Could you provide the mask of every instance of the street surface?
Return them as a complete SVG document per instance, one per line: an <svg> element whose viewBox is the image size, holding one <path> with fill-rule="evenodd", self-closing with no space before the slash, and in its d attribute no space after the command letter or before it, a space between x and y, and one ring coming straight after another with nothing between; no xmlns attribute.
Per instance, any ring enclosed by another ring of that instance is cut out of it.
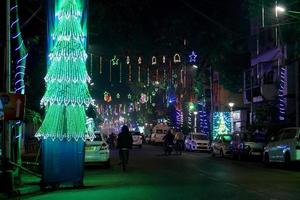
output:
<svg viewBox="0 0 300 200"><path fill-rule="evenodd" d="M124 173L118 165L118 155L116 151L112 151L112 166L109 170L100 166L88 167L85 171L85 187L79 189L67 188L54 191L41 192L30 196L24 196L20 199L43 199L52 200L67 199L71 200L82 199L98 199L109 200L128 199L132 200L137 199L148 200L165 199L198 199L202 200L211 199L237 199L241 200L250 199L265 199L269 200L282 199L287 200L300 199L300 170L289 170L273 168L266 168L263 164L255 162L244 162L221 158L212 158L209 153L189 152L184 152L181 157L177 155L165 156L163 154L162 147L156 146L144 145L142 149L132 149L130 157L128 171Z"/></svg>

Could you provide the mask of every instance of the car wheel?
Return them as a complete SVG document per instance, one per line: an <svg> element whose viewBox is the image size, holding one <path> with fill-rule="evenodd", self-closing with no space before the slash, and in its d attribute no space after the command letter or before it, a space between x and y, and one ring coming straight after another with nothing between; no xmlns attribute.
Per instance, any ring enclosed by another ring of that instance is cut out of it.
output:
<svg viewBox="0 0 300 200"><path fill-rule="evenodd" d="M224 158L222 157L224 157L224 153L222 148L220 151L220 157Z"/></svg>
<svg viewBox="0 0 300 200"><path fill-rule="evenodd" d="M270 162L269 155L268 153L265 153L263 163L264 161L264 163L268 168L270 166Z"/></svg>
<svg viewBox="0 0 300 200"><path fill-rule="evenodd" d="M284 158L285 166L288 167L289 167L291 162L290 153L288 152L286 152Z"/></svg>

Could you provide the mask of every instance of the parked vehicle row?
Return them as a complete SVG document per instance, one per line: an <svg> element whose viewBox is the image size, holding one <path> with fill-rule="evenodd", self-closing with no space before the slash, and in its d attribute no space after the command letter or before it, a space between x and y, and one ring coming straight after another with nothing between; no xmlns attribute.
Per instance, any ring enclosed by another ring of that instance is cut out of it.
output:
<svg viewBox="0 0 300 200"><path fill-rule="evenodd" d="M264 157L263 159L266 164L277 162L288 164L293 161L300 161L300 128L289 128L283 129L275 136L271 137L271 140L265 148L264 151Z"/></svg>
<svg viewBox="0 0 300 200"><path fill-rule="evenodd" d="M300 127L296 127L292 128L287 128L280 130L277 134L273 135L268 143L264 135L259 133L242 132L238 132L231 134L218 135L212 142L210 147L212 156L228 157L241 160L243 159L247 159L251 157L256 157L263 161L266 165L270 165L272 163L284 163L288 166L291 162L300 161Z"/></svg>

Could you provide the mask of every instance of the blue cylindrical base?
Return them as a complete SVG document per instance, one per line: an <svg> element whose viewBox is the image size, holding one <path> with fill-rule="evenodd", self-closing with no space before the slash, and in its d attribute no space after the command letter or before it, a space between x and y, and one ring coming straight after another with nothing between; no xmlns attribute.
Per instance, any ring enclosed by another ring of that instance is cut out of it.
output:
<svg viewBox="0 0 300 200"><path fill-rule="evenodd" d="M80 140L76 141L73 139L70 141L65 140L65 139L61 141L56 139L54 141L50 138L41 140L42 149L41 147L41 155L42 179L42 185L47 186L47 185L68 184L72 184L75 186L79 186L83 184L84 159L84 141Z"/></svg>

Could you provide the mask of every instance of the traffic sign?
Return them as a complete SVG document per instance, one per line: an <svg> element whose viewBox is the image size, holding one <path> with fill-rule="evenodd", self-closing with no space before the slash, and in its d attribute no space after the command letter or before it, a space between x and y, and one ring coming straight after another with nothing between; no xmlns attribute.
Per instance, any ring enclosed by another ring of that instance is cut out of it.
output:
<svg viewBox="0 0 300 200"><path fill-rule="evenodd" d="M23 120L24 116L25 99L25 95L21 94L13 93L0 93L0 99L2 103L3 107L4 115L4 120Z"/></svg>

